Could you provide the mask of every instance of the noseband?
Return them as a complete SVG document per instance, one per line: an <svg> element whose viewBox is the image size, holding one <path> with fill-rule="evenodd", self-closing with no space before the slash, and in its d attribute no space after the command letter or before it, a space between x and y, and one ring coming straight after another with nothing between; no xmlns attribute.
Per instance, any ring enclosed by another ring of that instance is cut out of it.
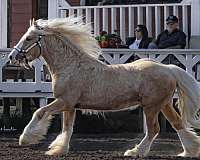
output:
<svg viewBox="0 0 200 160"><path fill-rule="evenodd" d="M42 35L39 35L39 37L37 41L31 45L26 49L25 50L20 48L16 46L14 46L14 48L17 52L18 50L19 55L20 53L22 57L26 58L26 54L32 49L36 46L38 46L40 50L40 53L38 57L41 55L41 43Z"/></svg>

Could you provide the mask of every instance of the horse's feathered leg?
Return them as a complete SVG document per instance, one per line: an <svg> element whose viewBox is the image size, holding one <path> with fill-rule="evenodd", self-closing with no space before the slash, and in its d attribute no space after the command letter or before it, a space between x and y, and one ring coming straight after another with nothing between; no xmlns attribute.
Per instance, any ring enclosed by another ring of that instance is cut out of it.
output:
<svg viewBox="0 0 200 160"><path fill-rule="evenodd" d="M146 116L147 130L146 134L142 141L132 149L131 150L127 150L124 154L126 156L136 156L143 157L147 155L149 153L151 145L153 141L156 137L158 134L160 130L160 127L158 121L158 115L160 111L159 110L155 110L152 108L147 107L143 109L145 110L144 111ZM155 106L154 108L156 108Z"/></svg>
<svg viewBox="0 0 200 160"><path fill-rule="evenodd" d="M46 106L39 108L33 115L31 120L27 126L25 128L19 139L19 143L20 145L27 144L34 144L39 142L40 140L44 138L44 135L46 135L50 122L51 116L53 113L60 112L65 109L64 108L59 106L64 106L64 104L61 99L56 99L51 103Z"/></svg>
<svg viewBox="0 0 200 160"><path fill-rule="evenodd" d="M69 148L69 144L73 130L73 126L75 117L75 110L70 110L72 111L67 111L63 112L63 124L62 133L59 135L57 137L51 144L49 147L51 149L45 153L48 155L55 155L66 154L68 152Z"/></svg>
<svg viewBox="0 0 200 160"><path fill-rule="evenodd" d="M162 110L162 112L165 116L172 126L177 132L182 144L184 151L183 153L179 154L179 156L187 156L198 157L200 154L200 140L198 136L193 132L188 130L185 126L181 118L175 110L172 105L173 104L167 104Z"/></svg>

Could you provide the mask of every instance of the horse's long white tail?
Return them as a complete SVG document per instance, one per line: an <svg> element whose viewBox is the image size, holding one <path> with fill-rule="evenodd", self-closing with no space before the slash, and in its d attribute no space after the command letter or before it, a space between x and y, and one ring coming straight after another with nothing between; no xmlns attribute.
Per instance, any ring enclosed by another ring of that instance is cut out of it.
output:
<svg viewBox="0 0 200 160"><path fill-rule="evenodd" d="M200 88L197 82L194 77L193 77L188 73L184 70L174 65L168 65L169 69L170 67L171 72L176 79L177 81L177 88L179 99L179 110L181 111L181 115L182 119L188 128L192 126L196 128L200 128L200 119L197 119L199 108L200 110Z"/></svg>

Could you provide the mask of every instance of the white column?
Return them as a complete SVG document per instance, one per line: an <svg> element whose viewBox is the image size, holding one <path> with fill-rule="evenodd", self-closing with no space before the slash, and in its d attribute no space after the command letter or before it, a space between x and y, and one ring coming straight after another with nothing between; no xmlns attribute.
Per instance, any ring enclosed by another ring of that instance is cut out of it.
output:
<svg viewBox="0 0 200 160"><path fill-rule="evenodd" d="M152 37L152 8L153 7L149 6L147 7L146 8L146 26L148 30L149 34L149 37Z"/></svg>
<svg viewBox="0 0 200 160"><path fill-rule="evenodd" d="M189 24L188 23L188 8L185 4L183 7L182 5L182 13L183 17L182 15L183 30L186 35L187 35L186 42L186 48L190 47L189 46L188 43L189 39L188 28Z"/></svg>
<svg viewBox="0 0 200 160"><path fill-rule="evenodd" d="M164 6L164 29L168 28L167 27L166 20L169 15L169 6Z"/></svg>
<svg viewBox="0 0 200 160"><path fill-rule="evenodd" d="M199 19L200 13L200 0L192 0L191 3L192 3L191 8L191 35L200 36L200 17Z"/></svg>
<svg viewBox="0 0 200 160"><path fill-rule="evenodd" d="M125 42L126 37L125 28L125 8L124 7L120 7L120 36L123 42Z"/></svg>
<svg viewBox="0 0 200 160"><path fill-rule="evenodd" d="M66 10L61 10L60 12L60 16L58 17L62 18L66 18Z"/></svg>
<svg viewBox="0 0 200 160"><path fill-rule="evenodd" d="M99 18L99 9L98 8L94 8L94 34L95 36L99 35L99 23L100 25Z"/></svg>
<svg viewBox="0 0 200 160"><path fill-rule="evenodd" d="M138 24L143 24L143 16L144 18L143 11L143 7L139 7L138 6L137 11L138 17L137 15L138 20Z"/></svg>
<svg viewBox="0 0 200 160"><path fill-rule="evenodd" d="M86 8L86 24L89 23L91 23L91 10L92 12L91 8Z"/></svg>
<svg viewBox="0 0 200 160"><path fill-rule="evenodd" d="M200 48L199 44L200 42L200 17L199 19L200 13L200 0L192 0L191 3L192 3L191 6L191 35L190 44L190 48Z"/></svg>
<svg viewBox="0 0 200 160"><path fill-rule="evenodd" d="M59 8L60 7L70 8L70 5L64 0L48 0L48 19L51 19L60 17L60 13Z"/></svg>
<svg viewBox="0 0 200 160"><path fill-rule="evenodd" d="M161 18L160 20L161 16L161 8L158 6L156 6L155 9L155 16L156 14L155 19L155 27L156 37L157 37L159 33L160 35L161 29L161 24L160 26L161 22Z"/></svg>
<svg viewBox="0 0 200 160"><path fill-rule="evenodd" d="M39 60L35 60L33 64L33 65L35 68L35 82L37 83L41 83L42 79L42 77L41 73L43 69L43 62Z"/></svg>
<svg viewBox="0 0 200 160"><path fill-rule="evenodd" d="M79 8L77 10L77 17L83 16L82 15L82 10L83 9Z"/></svg>
<svg viewBox="0 0 200 160"><path fill-rule="evenodd" d="M116 19L116 8L111 8L111 33L115 33L116 28L117 30Z"/></svg>
<svg viewBox="0 0 200 160"><path fill-rule="evenodd" d="M85 6L86 4L86 0L80 0L80 6Z"/></svg>
<svg viewBox="0 0 200 160"><path fill-rule="evenodd" d="M182 18L183 24L183 30L186 34L187 36L188 34L188 9L186 5L185 4L182 8L182 12L183 16Z"/></svg>
<svg viewBox="0 0 200 160"><path fill-rule="evenodd" d="M74 9L71 8L67 10L69 10L69 15L70 17L74 17ZM62 12L64 10L60 10L61 14ZM61 15L61 16L62 16L63 15ZM60 16L59 15L59 17L60 17ZM66 17L66 16L65 15L65 17Z"/></svg>
<svg viewBox="0 0 200 160"><path fill-rule="evenodd" d="M128 15L129 27L129 37L133 37L134 35L134 8L133 7L129 7L128 9L128 13L129 17Z"/></svg>
<svg viewBox="0 0 200 160"><path fill-rule="evenodd" d="M59 17L58 16L58 0L48 0L48 19L51 19Z"/></svg>
<svg viewBox="0 0 200 160"><path fill-rule="evenodd" d="M108 8L103 8L103 30L108 32Z"/></svg>
<svg viewBox="0 0 200 160"><path fill-rule="evenodd" d="M39 106L42 107L47 105L47 98L40 98L39 101Z"/></svg>
<svg viewBox="0 0 200 160"><path fill-rule="evenodd" d="M180 17L178 15L178 6L173 6L173 15L178 16L176 17Z"/></svg>
<svg viewBox="0 0 200 160"><path fill-rule="evenodd" d="M7 0L1 0L0 3L0 48L7 48Z"/></svg>
<svg viewBox="0 0 200 160"><path fill-rule="evenodd" d="M18 115L22 116L23 112L22 114L22 106L23 102L22 104L22 98L16 98L16 107L17 115Z"/></svg>

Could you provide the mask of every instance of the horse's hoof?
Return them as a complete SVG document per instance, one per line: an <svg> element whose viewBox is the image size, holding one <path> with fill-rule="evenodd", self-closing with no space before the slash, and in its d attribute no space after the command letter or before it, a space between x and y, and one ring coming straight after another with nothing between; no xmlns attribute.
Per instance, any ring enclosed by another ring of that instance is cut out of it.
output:
<svg viewBox="0 0 200 160"><path fill-rule="evenodd" d="M54 146L56 147L52 147L49 151L45 152L45 155L53 156L54 155L63 155L68 153L68 149L64 148L62 147L64 146Z"/></svg>
<svg viewBox="0 0 200 160"><path fill-rule="evenodd" d="M139 157L139 155L131 150L127 150L124 154L124 156L134 156Z"/></svg>
<svg viewBox="0 0 200 160"><path fill-rule="evenodd" d="M39 143L39 140L36 138L30 135L26 134L21 134L23 135L20 135L19 141L19 145L24 145L35 144Z"/></svg>
<svg viewBox="0 0 200 160"><path fill-rule="evenodd" d="M139 147L136 147L130 150L127 150L124 154L124 156L134 156L139 157L138 148Z"/></svg>
<svg viewBox="0 0 200 160"><path fill-rule="evenodd" d="M199 152L195 153L189 153L188 151L188 153L185 151L181 153L176 156L183 157L199 157L200 155L200 153Z"/></svg>
<svg viewBox="0 0 200 160"><path fill-rule="evenodd" d="M181 153L176 156L182 157L185 157L186 155L185 151Z"/></svg>

